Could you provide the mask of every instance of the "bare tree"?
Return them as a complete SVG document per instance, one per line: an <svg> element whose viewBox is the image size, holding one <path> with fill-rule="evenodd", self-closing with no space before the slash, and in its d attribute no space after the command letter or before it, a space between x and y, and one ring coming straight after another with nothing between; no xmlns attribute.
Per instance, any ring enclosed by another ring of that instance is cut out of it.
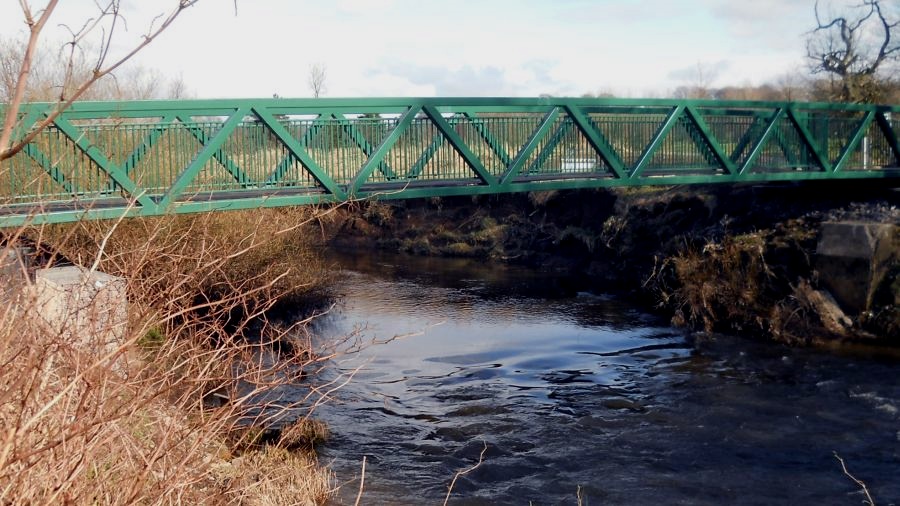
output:
<svg viewBox="0 0 900 506"><path fill-rule="evenodd" d="M19 0L23 15L29 30L28 41L11 65L18 68L11 78L5 78L3 85L7 89L2 128L0 132L0 161L13 157L19 152L74 102L80 98L99 81L122 66L170 26L181 13L200 0L174 0L175 4L171 11L154 19L140 41L123 53L113 55L113 42L119 28L125 24L120 0L95 1L97 12L77 29L70 29L71 38L66 44L67 63L64 70L64 76L55 99L56 105L46 117L34 125L21 125L27 133L20 138L13 139L12 135L20 119L19 111L25 99L42 31L57 5L58 0L49 0L42 9L34 10L27 0ZM82 76L76 72L78 58L85 54L88 35L97 32L101 33L99 45L93 53L95 60L88 75ZM5 68L8 63L0 61L0 67Z"/></svg>
<svg viewBox="0 0 900 506"><path fill-rule="evenodd" d="M313 94L313 98L319 98L321 94L323 94L325 90L325 84L327 76L326 74L327 68L325 64L321 63L317 63L309 66L308 85Z"/></svg>
<svg viewBox="0 0 900 506"><path fill-rule="evenodd" d="M894 38L900 25L900 15L894 2L884 2L880 0L862 0L861 4L846 9L843 15L828 15L823 18L817 1L815 8L816 26L807 36L807 55L810 60L813 74L826 74L830 79L830 99L847 102L876 102L884 97L889 80L884 74L888 67L900 58L900 41Z"/></svg>
<svg viewBox="0 0 900 506"><path fill-rule="evenodd" d="M776 77L773 85L777 92L779 100L792 101L803 100L808 98L808 94L809 87L805 77L797 73L788 71Z"/></svg>
<svg viewBox="0 0 900 506"><path fill-rule="evenodd" d="M696 99L705 99L712 98L711 87L712 83L716 80L721 69L720 65L703 63L698 61L695 67L673 73L680 79L687 84L678 86L672 93L675 98Z"/></svg>

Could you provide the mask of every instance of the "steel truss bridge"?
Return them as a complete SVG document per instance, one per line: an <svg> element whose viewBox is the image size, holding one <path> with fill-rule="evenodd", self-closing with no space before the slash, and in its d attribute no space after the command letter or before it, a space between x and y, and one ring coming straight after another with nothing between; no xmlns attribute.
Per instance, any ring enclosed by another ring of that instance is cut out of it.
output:
<svg viewBox="0 0 900 506"><path fill-rule="evenodd" d="M423 98L317 99L78 102L61 114L16 156L0 164L0 227L82 220L341 202L356 199L388 199L621 186L881 178L900 178L900 107L888 106L813 103L642 99L506 98ZM54 104L32 103L21 108L19 138L53 110Z"/></svg>

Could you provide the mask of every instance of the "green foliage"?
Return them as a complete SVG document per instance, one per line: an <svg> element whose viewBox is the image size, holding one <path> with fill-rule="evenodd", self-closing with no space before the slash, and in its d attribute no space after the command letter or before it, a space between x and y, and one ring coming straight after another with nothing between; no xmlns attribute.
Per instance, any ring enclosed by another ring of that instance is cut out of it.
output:
<svg viewBox="0 0 900 506"><path fill-rule="evenodd" d="M138 341L138 346L143 349L149 351L159 350L165 342L166 338L163 330L157 326L152 326Z"/></svg>

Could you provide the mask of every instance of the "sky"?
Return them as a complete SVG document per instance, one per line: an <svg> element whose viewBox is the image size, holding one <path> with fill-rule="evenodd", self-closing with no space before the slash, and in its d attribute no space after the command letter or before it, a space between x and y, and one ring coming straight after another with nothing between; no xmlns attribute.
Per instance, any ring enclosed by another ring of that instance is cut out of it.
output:
<svg viewBox="0 0 900 506"><path fill-rule="evenodd" d="M311 97L308 79L312 64L326 66L325 97L429 96L578 96L588 93L609 93L624 97L667 97L677 86L696 84L699 74L710 87L759 85L790 72L805 72L805 34L814 26L813 0L236 0L205 0L201 0L134 58L132 63L183 79L192 95L199 98L282 97ZM168 11L178 0L121 0L128 32L118 29L113 55L127 51L146 31L154 17ZM58 48L69 28L80 27L97 12L93 0L61 0L43 35L46 44ZM8 37L27 33L18 1L0 0L0 33ZM28 0L37 11L47 0Z"/></svg>

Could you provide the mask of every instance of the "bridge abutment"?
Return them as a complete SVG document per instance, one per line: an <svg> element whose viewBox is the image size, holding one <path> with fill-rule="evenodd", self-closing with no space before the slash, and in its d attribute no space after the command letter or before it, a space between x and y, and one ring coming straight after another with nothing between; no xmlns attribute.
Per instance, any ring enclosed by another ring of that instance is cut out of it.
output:
<svg viewBox="0 0 900 506"><path fill-rule="evenodd" d="M78 266L64 266L36 270L31 291L35 310L42 323L50 332L77 346L88 350L94 354L110 353L124 341L127 328L127 304L125 279Z"/></svg>
<svg viewBox="0 0 900 506"><path fill-rule="evenodd" d="M37 269L33 271L29 263L34 250L24 247L8 247L0 251L0 280L3 286L0 299L14 305L16 313L27 320L27 326L34 326L38 332L68 345L92 360L115 359L116 352L124 342L127 331L128 313L126 279L78 266L65 266Z"/></svg>
<svg viewBox="0 0 900 506"><path fill-rule="evenodd" d="M817 249L816 267L820 282L833 296L836 301L846 312L861 315L879 304L889 304L900 305L900 290L896 289L898 270L900 266L900 224L856 221L823 222ZM887 298L893 300L877 300Z"/></svg>

